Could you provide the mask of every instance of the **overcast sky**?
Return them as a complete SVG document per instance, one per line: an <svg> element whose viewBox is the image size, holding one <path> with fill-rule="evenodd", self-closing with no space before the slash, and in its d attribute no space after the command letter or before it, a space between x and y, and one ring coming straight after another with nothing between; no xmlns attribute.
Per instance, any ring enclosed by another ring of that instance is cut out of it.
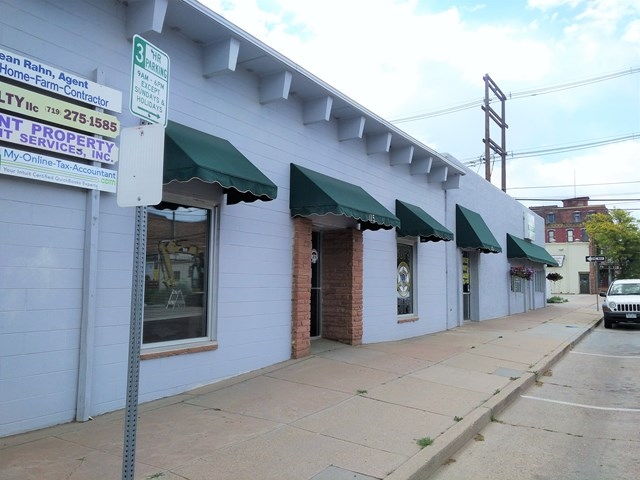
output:
<svg viewBox="0 0 640 480"><path fill-rule="evenodd" d="M469 103L481 102L484 96L484 74L488 74L506 95L507 150L515 156L507 160L507 192L515 198L544 198L550 201L523 201L526 205L561 204L557 200L585 195L612 208L629 209L640 218L640 202L619 202L612 199L640 199L640 0L339 0L200 0L205 5L364 106L439 152L450 154L465 163L484 155L484 113L479 106L434 117L428 114ZM518 158L519 153L604 142L601 146L559 153ZM491 181L500 188L501 166L495 162ZM490 135L499 144L500 133L495 126ZM624 136L636 137L625 142L606 143ZM473 169L484 177L483 165Z"/></svg>

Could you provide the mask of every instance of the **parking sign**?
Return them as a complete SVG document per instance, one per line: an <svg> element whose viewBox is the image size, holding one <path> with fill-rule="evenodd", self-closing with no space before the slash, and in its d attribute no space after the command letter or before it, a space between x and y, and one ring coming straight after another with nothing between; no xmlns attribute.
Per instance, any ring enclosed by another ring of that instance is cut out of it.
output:
<svg viewBox="0 0 640 480"><path fill-rule="evenodd" d="M153 124L161 124L166 127L168 116L168 102L170 61L168 55L138 35L134 35L133 39L132 60L132 73L130 111L134 115Z"/></svg>

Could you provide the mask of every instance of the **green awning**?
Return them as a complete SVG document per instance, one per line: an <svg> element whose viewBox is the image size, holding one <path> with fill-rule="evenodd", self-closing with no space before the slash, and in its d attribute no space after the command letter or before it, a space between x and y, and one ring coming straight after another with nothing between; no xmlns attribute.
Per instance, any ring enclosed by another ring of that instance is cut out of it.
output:
<svg viewBox="0 0 640 480"><path fill-rule="evenodd" d="M507 233L507 259L525 259L533 262L546 264L550 266L557 267L559 265L551 255L542 247L532 243L524 239L519 238Z"/></svg>
<svg viewBox="0 0 640 480"><path fill-rule="evenodd" d="M419 207L396 199L396 215L400 221L401 225L397 230L400 236L415 236L419 237L421 242L434 241L441 241L439 240L449 241L454 238L454 234Z"/></svg>
<svg viewBox="0 0 640 480"><path fill-rule="evenodd" d="M361 187L343 181L299 166L291 163L290 194L290 208L292 216L302 216L334 214L350 217L358 221L362 230L390 229L401 226L399 219L378 202Z"/></svg>
<svg viewBox="0 0 640 480"><path fill-rule="evenodd" d="M252 202L256 200L270 201L277 197L277 186L272 182L228 141L173 122L169 122L165 131L164 164L163 182L166 184L174 181L187 182L193 179L198 179L207 183L218 183L227 195L227 204L235 204L241 202Z"/></svg>
<svg viewBox="0 0 640 480"><path fill-rule="evenodd" d="M480 215L475 212L456 204L456 242L458 247L462 248L479 250L484 253L500 253L502 249L497 241Z"/></svg>

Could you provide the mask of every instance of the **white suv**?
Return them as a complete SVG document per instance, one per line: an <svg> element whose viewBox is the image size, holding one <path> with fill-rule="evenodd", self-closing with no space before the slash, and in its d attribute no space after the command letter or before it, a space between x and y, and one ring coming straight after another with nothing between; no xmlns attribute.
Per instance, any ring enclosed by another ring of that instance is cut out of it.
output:
<svg viewBox="0 0 640 480"><path fill-rule="evenodd" d="M614 323L640 323L640 279L623 279L612 282L607 292L601 292L599 295L606 298L602 305L605 328L612 328Z"/></svg>

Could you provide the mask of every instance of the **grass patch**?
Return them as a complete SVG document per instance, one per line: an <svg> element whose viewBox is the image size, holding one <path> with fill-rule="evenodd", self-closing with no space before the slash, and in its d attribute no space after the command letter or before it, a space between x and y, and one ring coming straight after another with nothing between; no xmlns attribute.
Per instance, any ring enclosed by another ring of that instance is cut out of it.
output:
<svg viewBox="0 0 640 480"><path fill-rule="evenodd" d="M421 448L424 448L433 444L434 440L429 437L424 437L422 438L421 438L416 441L417 445Z"/></svg>
<svg viewBox="0 0 640 480"><path fill-rule="evenodd" d="M359 395L363 395L368 393L368 391L367 390L363 390L359 389L358 391L357 389L357 394Z"/></svg>
<svg viewBox="0 0 640 480"><path fill-rule="evenodd" d="M559 296L553 296L547 299L547 303L563 303L568 302L568 300Z"/></svg>
<svg viewBox="0 0 640 480"><path fill-rule="evenodd" d="M461 421L463 418L464 417L454 416L454 421L457 422Z"/></svg>

